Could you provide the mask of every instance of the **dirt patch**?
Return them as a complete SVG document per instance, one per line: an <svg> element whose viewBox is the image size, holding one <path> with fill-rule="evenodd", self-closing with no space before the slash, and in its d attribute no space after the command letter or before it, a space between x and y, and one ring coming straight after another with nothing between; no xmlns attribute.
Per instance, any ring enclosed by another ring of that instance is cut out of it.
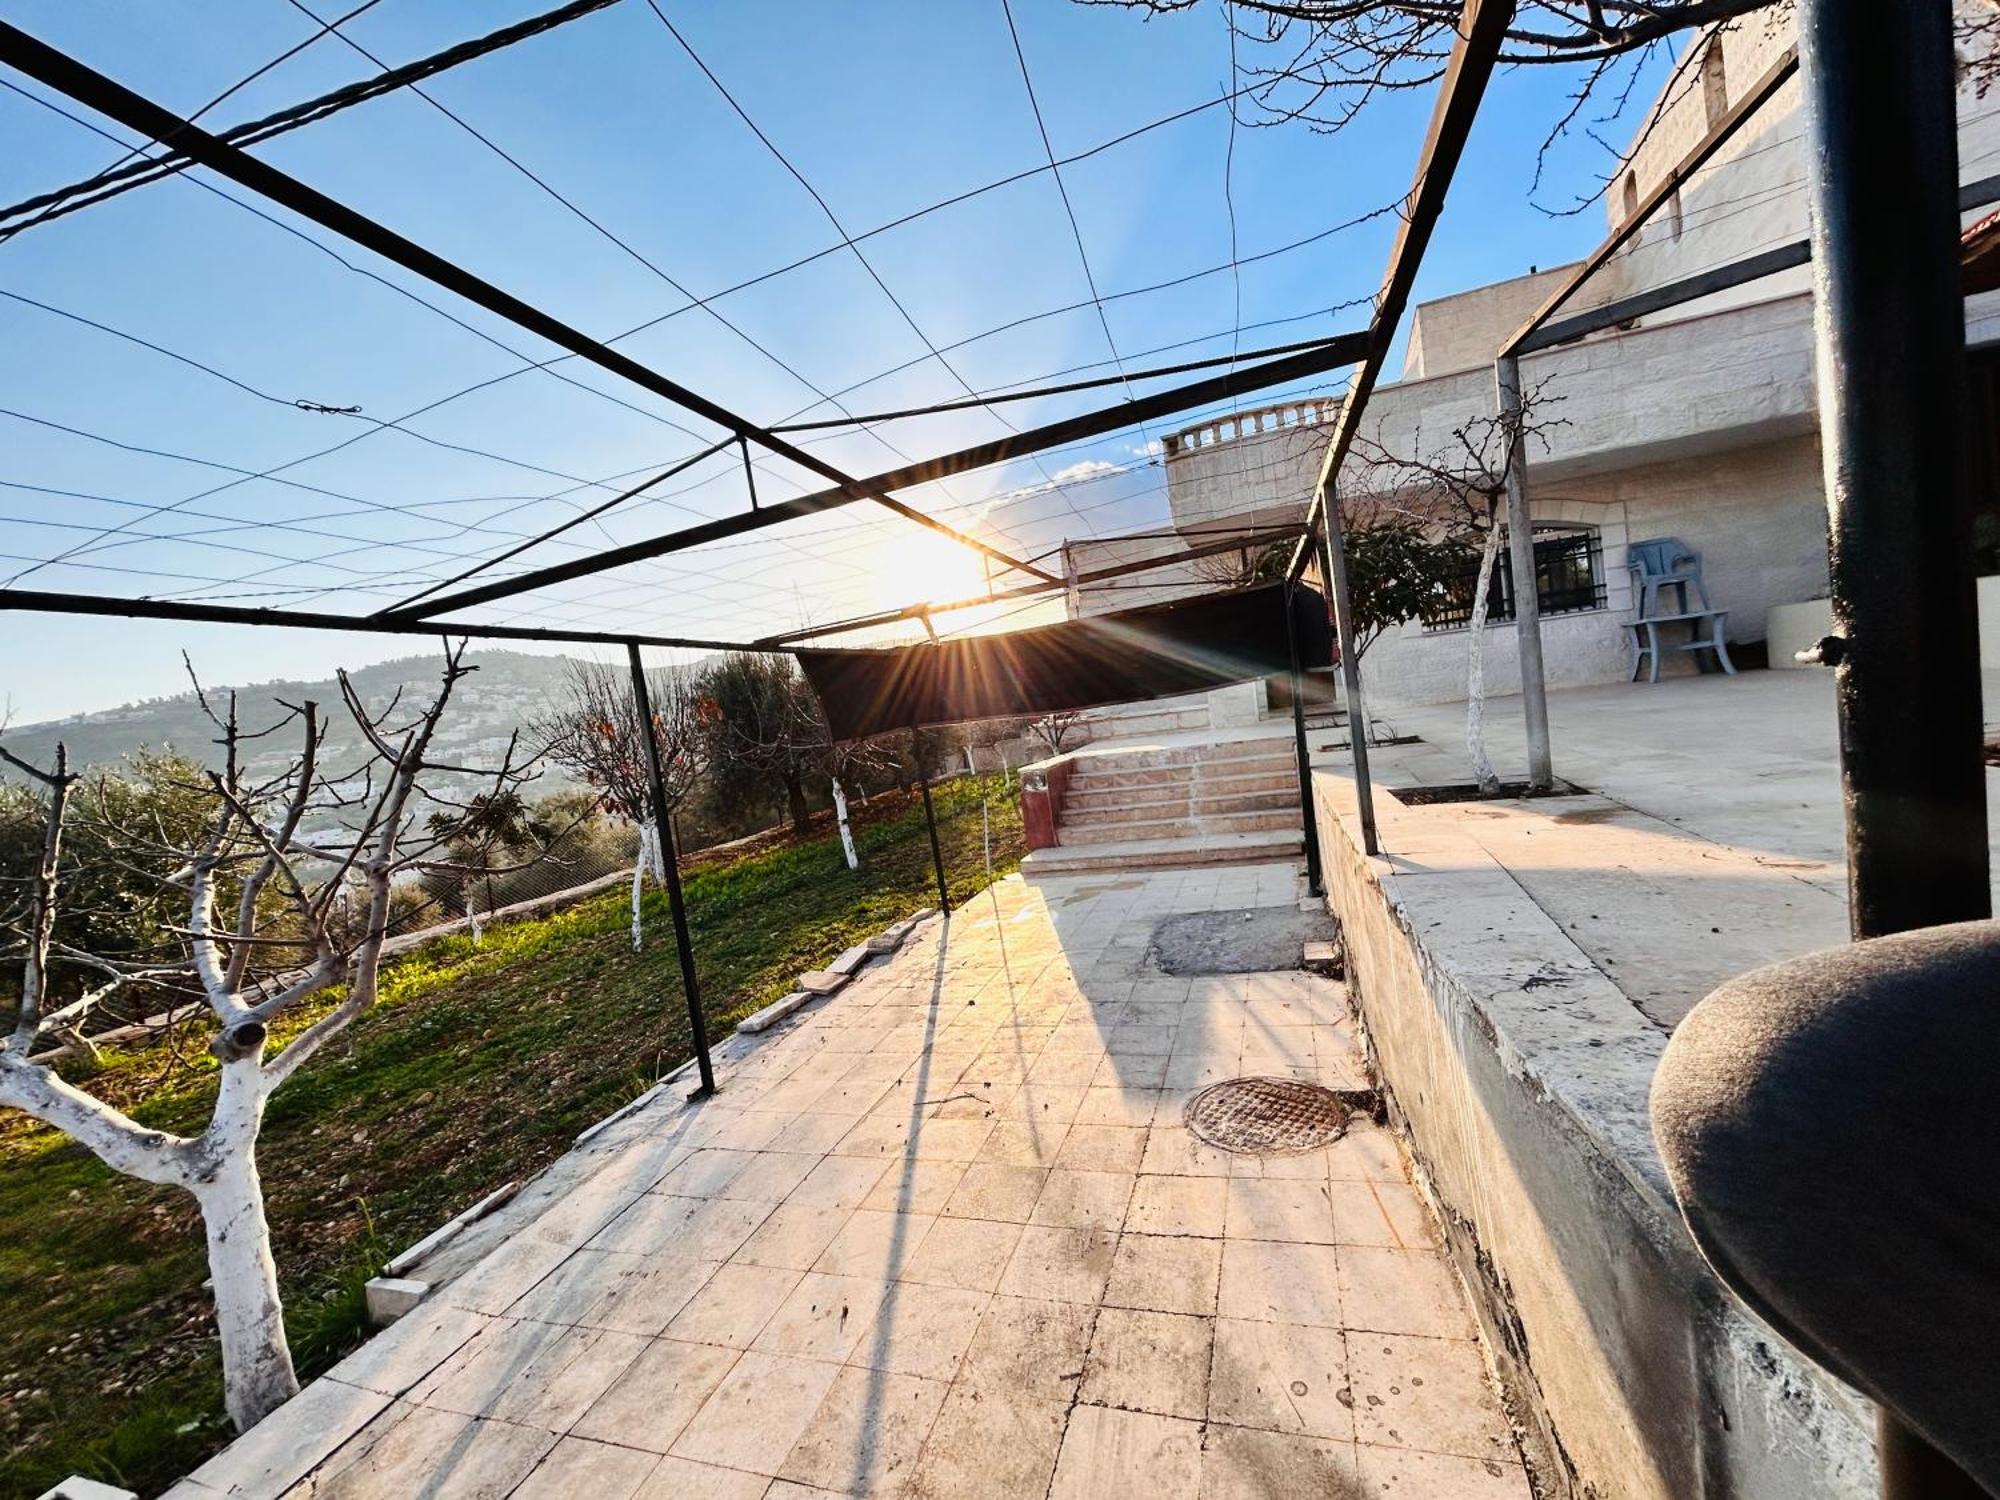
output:
<svg viewBox="0 0 2000 1500"><path fill-rule="evenodd" d="M1304 912L1290 906L1177 915L1163 919L1154 930L1148 954L1155 966L1169 975L1206 975L1263 972L1300 968L1304 943L1334 940L1338 930L1331 916L1323 911Z"/></svg>

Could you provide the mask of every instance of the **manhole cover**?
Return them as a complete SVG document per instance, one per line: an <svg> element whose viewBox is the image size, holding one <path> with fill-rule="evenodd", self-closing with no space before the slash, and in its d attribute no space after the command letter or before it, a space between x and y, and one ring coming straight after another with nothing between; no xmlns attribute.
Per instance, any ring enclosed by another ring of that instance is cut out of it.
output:
<svg viewBox="0 0 2000 1500"><path fill-rule="evenodd" d="M1202 1142L1238 1154L1287 1155L1308 1151L1337 1139L1346 1127L1349 1111L1332 1090L1291 1078L1251 1077L1220 1082L1201 1090L1188 1102L1183 1119L1188 1127Z"/></svg>

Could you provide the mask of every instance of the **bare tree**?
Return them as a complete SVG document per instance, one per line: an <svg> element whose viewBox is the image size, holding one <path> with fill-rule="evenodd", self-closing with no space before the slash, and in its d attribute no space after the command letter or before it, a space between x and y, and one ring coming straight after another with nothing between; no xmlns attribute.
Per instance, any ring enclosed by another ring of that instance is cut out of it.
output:
<svg viewBox="0 0 2000 1500"><path fill-rule="evenodd" d="M1041 716L1029 725L1029 734L1043 744L1052 756L1063 754L1069 739L1082 728L1086 716L1081 711L1057 711Z"/></svg>
<svg viewBox="0 0 2000 1500"><path fill-rule="evenodd" d="M665 882L664 843L654 816L645 738L629 673L601 662L571 659L562 695L552 709L532 724L531 733L545 745L548 757L597 792L603 809L639 829L640 845L632 873L632 934L635 951L642 943L641 896L644 877L650 870L657 884ZM693 672L677 667L647 672L647 687L652 710L651 732L658 751L668 814L679 808L704 774L717 741L717 706Z"/></svg>
<svg viewBox="0 0 2000 1500"><path fill-rule="evenodd" d="M316 703L303 702L260 731L238 724L234 699L211 717L220 729L223 769L209 776L215 812L198 847L152 851L181 856L171 880L185 899L185 963L214 1023L209 1050L218 1063L215 1100L205 1129L190 1138L150 1129L29 1059L39 1038L79 1017L106 986L138 977L113 960L100 961L105 984L62 1007L45 1006L61 887L63 829L76 779L61 748L47 770L0 750L47 798L42 856L34 881L19 1003L0 1052L0 1105L18 1109L72 1137L119 1173L192 1193L205 1226L228 1410L239 1429L252 1425L299 1389L285 1332L255 1147L271 1095L376 1001L378 971L398 876L439 866L440 836L423 834L422 803L439 801L418 784L426 771L467 772L427 758L454 686L466 673L462 643L447 650L440 690L422 711L398 720L396 704L370 712L342 673L342 699L369 748L360 767L331 775L319 765L325 732ZM279 775L254 783L243 768L248 742L281 732L297 736L298 754ZM345 993L272 1052L273 1024L344 983ZM510 752L490 778L493 796L508 792L523 778ZM305 825L331 822L338 832L306 836ZM358 914L349 899L352 885L364 894Z"/></svg>
<svg viewBox="0 0 2000 1500"><path fill-rule="evenodd" d="M1441 578L1465 587L1451 553L1461 556L1476 541L1479 557L1467 598L1468 658L1466 740L1475 779L1484 795L1497 795L1501 787L1485 745L1484 716L1486 694L1484 648L1495 567L1504 533L1502 519L1510 467L1531 440L1547 446L1547 432L1561 422L1544 414L1554 400L1538 388L1524 392L1518 419L1500 415L1473 417L1453 429L1441 445L1422 455L1394 454L1376 438L1357 437L1353 451L1366 470L1354 489L1371 498L1366 502L1379 524L1402 524L1421 528L1434 547L1447 553Z"/></svg>

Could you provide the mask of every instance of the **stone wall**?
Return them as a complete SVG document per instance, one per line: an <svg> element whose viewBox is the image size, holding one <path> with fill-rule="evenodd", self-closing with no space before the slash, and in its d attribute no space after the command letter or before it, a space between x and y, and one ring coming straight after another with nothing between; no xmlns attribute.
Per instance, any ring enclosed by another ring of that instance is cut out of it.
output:
<svg viewBox="0 0 2000 1500"><path fill-rule="evenodd" d="M1509 876L1472 841L1426 831L1420 857L1368 860L1355 844L1352 780L1323 768L1313 778L1329 906L1342 923L1350 983L1367 1052L1497 1354L1544 1495L1590 1500L1863 1500L1875 1493L1868 1405L1808 1364L1731 1299L1701 1261L1678 1218L1646 1123L1646 1090L1665 1040Z"/></svg>

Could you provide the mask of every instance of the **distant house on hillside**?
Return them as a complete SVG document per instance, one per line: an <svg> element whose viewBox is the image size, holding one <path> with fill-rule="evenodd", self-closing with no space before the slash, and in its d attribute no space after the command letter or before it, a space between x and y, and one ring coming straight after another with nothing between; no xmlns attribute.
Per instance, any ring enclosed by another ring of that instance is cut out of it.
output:
<svg viewBox="0 0 2000 1500"><path fill-rule="evenodd" d="M1529 488L1543 573L1543 647L1551 687L1620 681L1630 673L1623 624L1634 612L1625 559L1628 542L1671 535L1700 550L1714 607L1729 610L1727 639L1754 661L1757 643L1774 640L1772 666L1788 666L1790 644L1822 634L1827 586L1824 495L1817 436L1809 267L1800 267L1523 359L1523 387L1543 394L1557 424L1530 451ZM1803 238L1809 230L1795 77L1565 307L1580 312ZM1169 498L1177 536L1077 544L1081 571L1147 547L1167 552L1214 529L1301 517L1321 461L1338 398L1253 409L1184 429L1164 439ZM1573 268L1557 266L1421 304L1414 312L1401 379L1377 388L1361 430L1368 443L1404 458L1424 457L1467 420L1495 413L1494 354ZM1703 39L1635 132L1632 161L1605 196L1609 222L1621 223L1709 127L1755 85L1793 39L1790 20L1769 17ZM1393 629L1364 658L1365 683L1374 708L1463 698L1467 649L1462 613ZM2000 348L2000 293L1979 293L1965 303L1981 508L1982 573L2000 573L2000 512L1991 493ZM2000 99L1981 100L1969 87L1960 96L1960 181L1972 184L2000 170ZM1244 722L1272 709L1262 683L1178 705L1181 727ZM1185 593L1196 563L1179 575L1144 574L1159 589L1083 595L1084 613ZM1502 628L1487 635L1486 681L1497 692L1519 691L1514 632ZM2000 576L1981 579L1983 633L2000 641ZM1364 488L1368 465L1351 458L1340 480L1344 495ZM1499 619L1512 616L1504 576L1494 594Z"/></svg>

